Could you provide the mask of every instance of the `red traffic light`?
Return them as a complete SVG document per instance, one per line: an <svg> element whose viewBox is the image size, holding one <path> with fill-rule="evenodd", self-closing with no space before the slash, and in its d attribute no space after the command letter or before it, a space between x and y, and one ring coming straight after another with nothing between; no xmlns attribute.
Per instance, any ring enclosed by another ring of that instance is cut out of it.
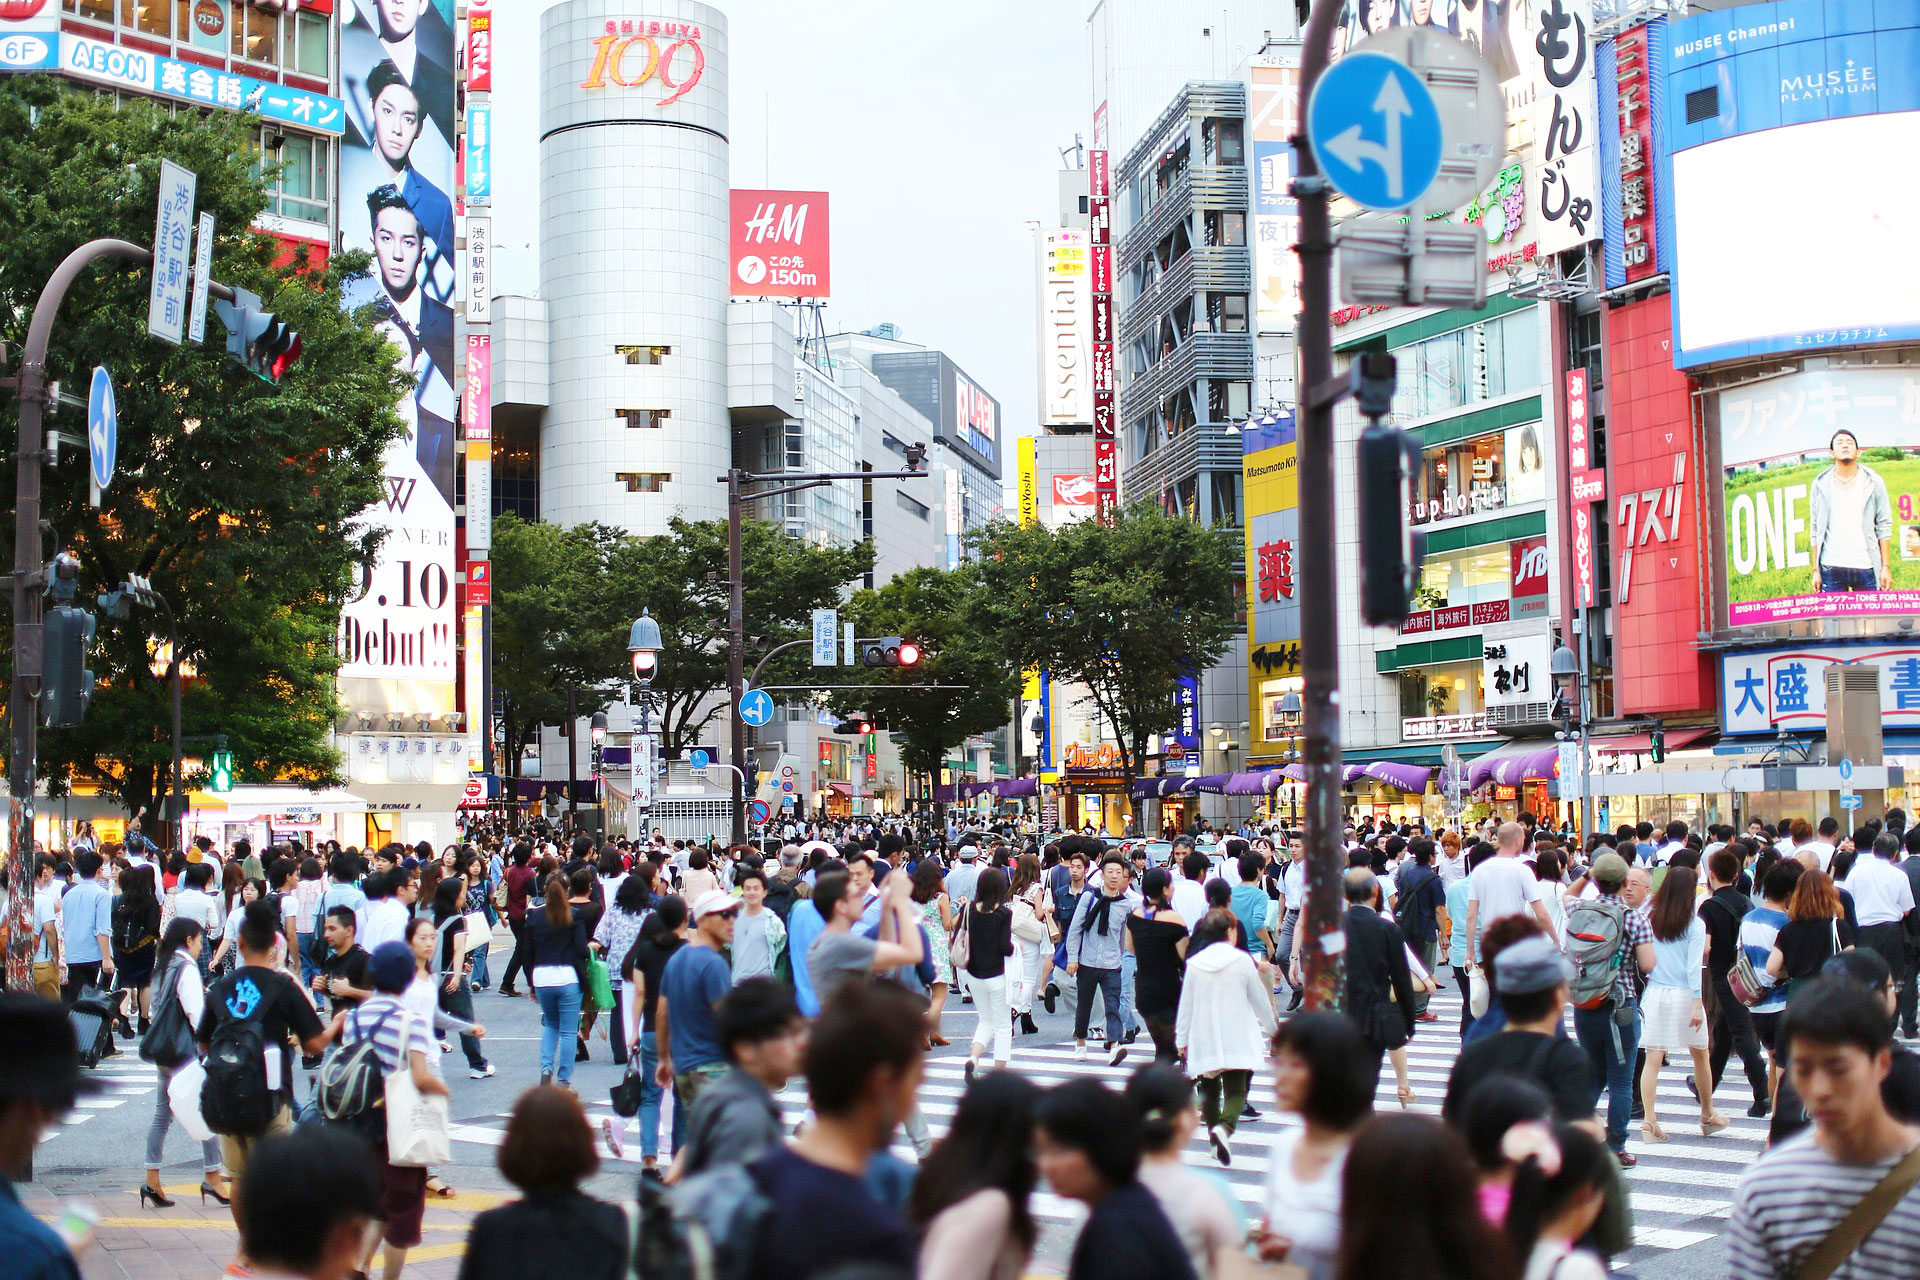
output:
<svg viewBox="0 0 1920 1280"><path fill-rule="evenodd" d="M909 667L917 665L923 656L920 646L911 642L902 642L898 648L898 666Z"/></svg>

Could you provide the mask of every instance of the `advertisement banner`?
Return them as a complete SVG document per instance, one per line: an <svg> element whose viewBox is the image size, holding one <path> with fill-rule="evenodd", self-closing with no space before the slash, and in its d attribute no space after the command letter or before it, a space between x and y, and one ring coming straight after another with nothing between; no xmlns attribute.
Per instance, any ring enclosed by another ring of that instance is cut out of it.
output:
<svg viewBox="0 0 1920 1280"><path fill-rule="evenodd" d="M1056 515L1060 521L1086 518L1094 513L1097 507L1097 483L1092 474L1056 474L1051 477L1052 499Z"/></svg>
<svg viewBox="0 0 1920 1280"><path fill-rule="evenodd" d="M1596 88L1591 43L1593 8L1592 0L1537 0L1536 11L1538 34L1522 50L1534 84L1534 125L1527 163L1537 185L1529 197L1537 217L1539 252L1551 255L1600 236L1598 160L1595 147Z"/></svg>
<svg viewBox="0 0 1920 1280"><path fill-rule="evenodd" d="M1622 33L1597 51L1597 84L1602 104L1612 104L1612 129L1604 130L1609 144L1601 147L1603 252L1606 287L1613 289L1654 277L1665 268L1657 241L1654 122L1662 98L1665 52L1665 17Z"/></svg>
<svg viewBox="0 0 1920 1280"><path fill-rule="evenodd" d="M1088 152L1090 229L1092 273L1090 282L1095 331L1091 345L1095 451L1096 519L1109 522L1118 506L1118 464L1114 417L1115 374L1112 312L1113 256L1108 216L1111 182L1108 151L1103 148L1104 136L1096 136L1096 147ZM1095 116L1097 135L1104 135L1104 103Z"/></svg>
<svg viewBox="0 0 1920 1280"><path fill-rule="evenodd" d="M466 218L466 249L464 275L466 287L464 316L469 324L485 325L491 322L491 217L477 215Z"/></svg>
<svg viewBox="0 0 1920 1280"><path fill-rule="evenodd" d="M1483 649L1483 689L1488 707L1549 701L1555 696L1550 671L1553 640L1549 635L1506 638L1486 642Z"/></svg>
<svg viewBox="0 0 1920 1280"><path fill-rule="evenodd" d="M1277 700L1265 686L1297 676L1300 630L1297 575L1299 571L1299 500L1297 432L1292 414L1276 413L1272 426L1259 426L1241 431L1245 532L1245 557L1248 570L1247 638L1249 655L1249 712L1253 743L1264 743L1280 736L1274 710Z"/></svg>
<svg viewBox="0 0 1920 1280"><path fill-rule="evenodd" d="M0 72L50 69L58 63L60 8L58 0L10 0L0 6Z"/></svg>
<svg viewBox="0 0 1920 1280"><path fill-rule="evenodd" d="M345 111L339 99L66 33L58 38L59 67L70 75L98 83L211 107L252 114L267 120L331 136L340 136L345 128ZM26 69L8 61L5 50L0 48L0 64L12 69ZM9 26L0 26L0 39L10 35Z"/></svg>
<svg viewBox="0 0 1920 1280"><path fill-rule="evenodd" d="M474 206L485 206L491 203L491 108L486 106L470 106L467 112L467 126L465 168L466 202Z"/></svg>
<svg viewBox="0 0 1920 1280"><path fill-rule="evenodd" d="M465 503L466 509L465 542L469 551L483 551L491 548L492 484L491 465L491 339L487 334L468 334L465 383L463 390L462 417L467 445L465 473L466 483Z"/></svg>
<svg viewBox="0 0 1920 1280"><path fill-rule="evenodd" d="M1818 645L1757 650L1720 656L1721 720L1723 733L1774 735L1783 730L1805 733L1824 733L1827 724L1824 668L1834 663L1877 666L1883 725L1887 730L1920 728L1920 644L1874 646Z"/></svg>
<svg viewBox="0 0 1920 1280"><path fill-rule="evenodd" d="M383 500L361 517L386 535L376 561L342 611L340 680L345 703L382 712L440 714L454 709L457 650L454 459L456 405L454 300L461 296L451 197L455 165L455 44L452 0L430 0L399 6L366 0L343 0L339 49L346 124L340 159L340 239L345 248L366 250L375 260L367 278L348 286L343 301L350 308L372 305L397 361L415 377L415 388L399 407L407 429L387 454Z"/></svg>
<svg viewBox="0 0 1920 1280"><path fill-rule="evenodd" d="M1033 437L1025 436L1017 440L1017 469L1018 523L1024 527L1039 524L1038 496L1037 443Z"/></svg>
<svg viewBox="0 0 1920 1280"><path fill-rule="evenodd" d="M1065 228L1044 232L1040 246L1041 304L1039 310L1041 363L1040 394L1042 424L1049 426L1088 425L1092 422L1092 392L1091 343L1094 337L1090 276L1089 243L1086 231ZM1111 344L1110 307L1103 312L1108 323L1106 343Z"/></svg>
<svg viewBox="0 0 1920 1280"><path fill-rule="evenodd" d="M1738 627L1821 617L1911 617L1920 609L1920 371L1900 368L1834 367L1784 375L1721 392L1716 398L1723 467L1729 624Z"/></svg>
<svg viewBox="0 0 1920 1280"><path fill-rule="evenodd" d="M954 407L953 427L957 436L985 458L997 458L998 401L949 363L951 375L950 402Z"/></svg>
<svg viewBox="0 0 1920 1280"><path fill-rule="evenodd" d="M1292 247L1299 238L1298 208L1288 188L1294 176L1294 155L1290 140L1298 131L1298 69L1256 66L1250 69L1248 140L1252 170L1252 244L1255 275L1257 333L1291 332L1300 309L1298 260Z"/></svg>
<svg viewBox="0 0 1920 1280"><path fill-rule="evenodd" d="M831 294L829 196L826 192L735 190L730 194L729 239L731 293L736 298L828 298Z"/></svg>
<svg viewBox="0 0 1920 1280"><path fill-rule="evenodd" d="M1577 502L1571 510L1574 572L1574 603L1576 608L1592 608L1597 600L1593 507L1591 503Z"/></svg>
<svg viewBox="0 0 1920 1280"><path fill-rule="evenodd" d="M492 63L492 0L469 0L468 7L466 50L467 89L471 92L490 92Z"/></svg>
<svg viewBox="0 0 1920 1280"><path fill-rule="evenodd" d="M1920 151L1920 80L1911 73L1920 36L1920 8L1909 4L1829 5L1813 0L1785 0L1693 15L1667 24L1659 183L1671 223L1675 365L1685 369L1705 363L1920 338L1920 284L1912 271L1875 268L1909 261L1920 230L1920 205L1912 165L1888 160ZM1792 173L1820 199L1755 199L1753 174Z"/></svg>

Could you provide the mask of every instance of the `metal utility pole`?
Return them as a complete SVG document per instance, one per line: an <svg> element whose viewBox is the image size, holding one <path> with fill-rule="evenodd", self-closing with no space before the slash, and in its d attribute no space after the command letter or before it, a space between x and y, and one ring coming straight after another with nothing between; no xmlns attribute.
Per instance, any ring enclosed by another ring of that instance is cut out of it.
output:
<svg viewBox="0 0 1920 1280"><path fill-rule="evenodd" d="M567 706L568 722L566 735L568 747L568 781L567 810L569 822L577 826L576 800L577 784L577 734L578 722L575 687L569 683L567 690Z"/></svg>
<svg viewBox="0 0 1920 1280"><path fill-rule="evenodd" d="M1293 140L1297 174L1291 186L1300 214L1301 314L1298 327L1300 405L1297 412L1300 504L1300 590L1305 808L1306 900L1300 923L1303 975L1308 1009L1339 1009L1344 993L1344 858L1339 839L1342 762L1339 719L1336 537L1334 515L1333 407L1345 387L1334 388L1332 377L1332 234L1328 183L1320 171L1306 128L1311 93L1327 66L1330 36L1341 6L1338 0L1315 0L1304 35L1299 90L1299 129Z"/></svg>
<svg viewBox="0 0 1920 1280"><path fill-rule="evenodd" d="M152 250L120 239L98 239L79 246L60 263L44 286L32 314L20 374L10 381L19 399L19 436L16 453L16 512L12 577L13 629L13 670L9 698L11 729L8 822L9 849L8 882L12 887L10 940L6 960L6 987L15 991L32 991L32 896L39 684L43 673L44 636L41 594L41 466L45 457L44 414L49 399L46 360L54 321L70 287L86 267L103 258L117 258L148 266L152 261ZM212 280L209 295L224 301L235 301L234 288Z"/></svg>
<svg viewBox="0 0 1920 1280"><path fill-rule="evenodd" d="M925 445L917 443L907 446L907 471L888 473L861 471L841 473L754 473L735 467L716 479L727 486L729 554L728 671L730 704L727 710L730 729L729 753L734 772L731 812L731 843L743 844L747 838L745 791L746 762L745 725L740 715L740 702L745 693L744 662L746 635L744 615L743 505L842 481L924 478ZM747 485L769 483L775 487L748 491Z"/></svg>

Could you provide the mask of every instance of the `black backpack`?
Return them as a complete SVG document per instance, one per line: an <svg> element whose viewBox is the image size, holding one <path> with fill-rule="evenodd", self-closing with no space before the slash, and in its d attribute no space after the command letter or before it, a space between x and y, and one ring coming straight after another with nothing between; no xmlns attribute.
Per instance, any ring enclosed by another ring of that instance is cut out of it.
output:
<svg viewBox="0 0 1920 1280"><path fill-rule="evenodd" d="M1411 944L1416 936L1415 925L1419 919L1418 900L1429 881L1438 874L1417 863L1399 888L1393 915L1406 941ZM1428 872L1424 879L1419 875L1422 871Z"/></svg>
<svg viewBox="0 0 1920 1280"><path fill-rule="evenodd" d="M265 1063L266 1042L262 1023L255 1017L238 1018L229 1016L221 1019L214 1031L204 1063L206 1077L201 1094L201 1115L213 1133L237 1137L257 1137L265 1132L278 1108L278 1094L268 1088Z"/></svg>

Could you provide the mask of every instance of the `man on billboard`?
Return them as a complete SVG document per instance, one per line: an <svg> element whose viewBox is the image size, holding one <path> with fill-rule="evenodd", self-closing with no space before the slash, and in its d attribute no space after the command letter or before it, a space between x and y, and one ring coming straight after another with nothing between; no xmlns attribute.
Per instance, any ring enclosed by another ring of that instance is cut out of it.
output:
<svg viewBox="0 0 1920 1280"><path fill-rule="evenodd" d="M1892 510L1884 479L1859 461L1860 446L1852 431L1840 429L1829 440L1833 465L1816 476L1811 489L1811 542L1814 590L1822 594L1882 591L1890 589Z"/></svg>
<svg viewBox="0 0 1920 1280"><path fill-rule="evenodd" d="M453 466L452 394L454 321L451 307L426 295L419 285L424 246L421 219L393 184L375 189L368 197L369 218L374 230L375 263L380 289L374 305L382 329L403 354L403 366L416 374L414 447L420 466L451 503Z"/></svg>
<svg viewBox="0 0 1920 1280"><path fill-rule="evenodd" d="M391 60L382 59L366 78L373 125L371 152L376 165L370 172L370 187L395 185L409 207L414 211L430 244L427 258L451 257L454 249L454 224L452 206L447 195L418 172L411 162L411 152L424 124L419 96Z"/></svg>
<svg viewBox="0 0 1920 1280"><path fill-rule="evenodd" d="M374 26L387 56L419 95L421 107L449 140L453 138L453 79L451 66L440 63L443 52L452 50L452 34L434 0L372 0L376 18Z"/></svg>

